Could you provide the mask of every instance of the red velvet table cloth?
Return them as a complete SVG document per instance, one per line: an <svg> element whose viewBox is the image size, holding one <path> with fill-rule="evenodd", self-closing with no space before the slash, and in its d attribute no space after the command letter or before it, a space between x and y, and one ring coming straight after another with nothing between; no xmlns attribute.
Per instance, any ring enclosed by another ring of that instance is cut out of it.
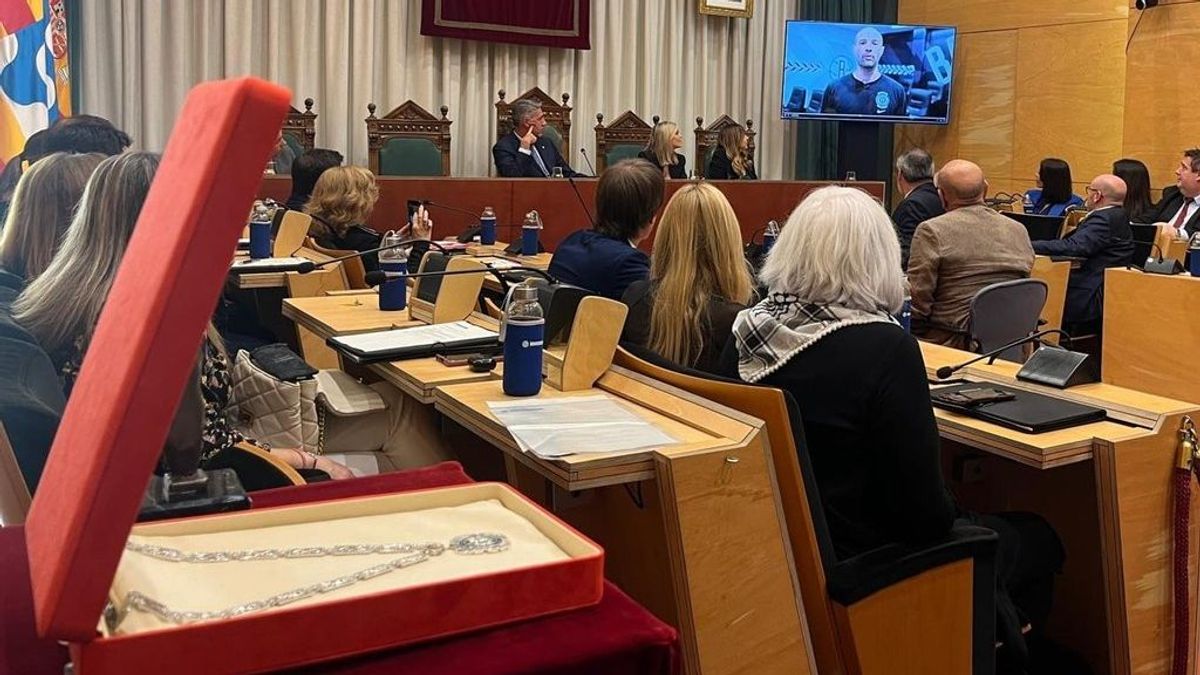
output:
<svg viewBox="0 0 1200 675"><path fill-rule="evenodd" d="M359 675L393 673L500 675L533 674L607 675L611 673L654 675L676 673L679 664L676 631L653 616L614 586L606 583L604 596L598 606L401 649L316 666L301 672ZM60 675L67 660L66 649L53 641L36 637L23 527L0 528L0 675ZM256 508L437 487L472 482L457 463L449 462L432 467L365 478L259 492L251 495Z"/></svg>

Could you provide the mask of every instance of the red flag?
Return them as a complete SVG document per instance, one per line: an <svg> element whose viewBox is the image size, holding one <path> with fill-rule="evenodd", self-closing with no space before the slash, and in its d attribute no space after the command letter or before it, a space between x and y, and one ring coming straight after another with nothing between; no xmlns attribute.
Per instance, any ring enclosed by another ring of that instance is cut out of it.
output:
<svg viewBox="0 0 1200 675"><path fill-rule="evenodd" d="M33 23L37 18L34 14L27 0L0 0L0 33L12 34Z"/></svg>

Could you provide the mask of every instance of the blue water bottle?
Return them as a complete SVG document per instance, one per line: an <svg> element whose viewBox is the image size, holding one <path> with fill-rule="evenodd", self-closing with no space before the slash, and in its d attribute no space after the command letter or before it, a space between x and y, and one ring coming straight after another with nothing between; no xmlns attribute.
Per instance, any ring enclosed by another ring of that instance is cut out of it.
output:
<svg viewBox="0 0 1200 675"><path fill-rule="evenodd" d="M250 241L249 252L251 259L259 259L270 258L272 254L271 227L272 215L268 207L263 202L255 202L249 224L249 237Z"/></svg>
<svg viewBox="0 0 1200 675"><path fill-rule="evenodd" d="M496 228L497 222L494 210L491 206L486 206L483 210L480 219L480 244L487 245L493 245L496 241Z"/></svg>
<svg viewBox="0 0 1200 675"><path fill-rule="evenodd" d="M1189 274L1194 277L1200 277L1200 233L1196 233L1191 235L1186 256L1188 261Z"/></svg>
<svg viewBox="0 0 1200 675"><path fill-rule="evenodd" d="M774 220L770 220L768 223L764 232L762 249L763 255L768 254L778 238L780 230L778 223Z"/></svg>
<svg viewBox="0 0 1200 675"><path fill-rule="evenodd" d="M522 229L521 252L521 256L533 256L538 254L538 243L540 232L543 226L538 211L534 210L527 213Z"/></svg>
<svg viewBox="0 0 1200 675"><path fill-rule="evenodd" d="M407 291L407 258L411 247L401 247L379 251L380 270L385 274L387 280L379 287L379 309L383 311L391 311L402 310L406 308ZM404 239L394 231L389 231L382 237L381 246L388 246L400 243Z"/></svg>
<svg viewBox="0 0 1200 675"><path fill-rule="evenodd" d="M544 332L544 318L538 299L538 288L527 283L512 288L512 296L506 307L504 323L504 369L502 385L504 394L512 396L530 396L538 394L541 388Z"/></svg>

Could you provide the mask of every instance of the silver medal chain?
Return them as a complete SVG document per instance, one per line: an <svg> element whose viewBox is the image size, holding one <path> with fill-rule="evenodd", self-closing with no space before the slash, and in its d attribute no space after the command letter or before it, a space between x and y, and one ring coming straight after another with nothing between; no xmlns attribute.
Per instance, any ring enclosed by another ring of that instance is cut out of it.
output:
<svg viewBox="0 0 1200 675"><path fill-rule="evenodd" d="M136 591L127 592L121 608L110 602L105 609L105 621L111 633L116 631L130 611L137 611L152 614L164 621L174 624L184 624L219 619L225 619L284 606L318 595L342 589L428 560L441 555L448 549L460 555L472 555L498 553L509 549L509 539L504 535L489 533L476 533L454 537L448 546L436 543L408 544L347 544L324 547L298 547L275 549L257 549L192 553L155 545L127 542L126 550L164 561L200 564L385 554L402 554L398 558L366 568L354 573L282 592L272 596L216 611L185 611L172 609L163 603Z"/></svg>

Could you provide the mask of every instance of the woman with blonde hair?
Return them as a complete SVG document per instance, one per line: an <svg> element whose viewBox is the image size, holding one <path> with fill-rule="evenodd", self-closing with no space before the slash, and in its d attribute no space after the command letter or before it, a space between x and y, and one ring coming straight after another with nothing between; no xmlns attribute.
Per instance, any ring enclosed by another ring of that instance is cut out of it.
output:
<svg viewBox="0 0 1200 675"><path fill-rule="evenodd" d="M89 177L104 157L98 154L78 154L54 153L33 165L21 176L0 239L0 295L6 290L13 291L13 295L48 268L66 232Z"/></svg>
<svg viewBox="0 0 1200 675"><path fill-rule="evenodd" d="M650 162L664 171L664 177L675 179L687 179L686 162L685 157L676 151L683 147L684 141L678 126L674 123L669 121L663 121L656 124L652 132L651 139L648 146L637 156Z"/></svg>
<svg viewBox="0 0 1200 675"><path fill-rule="evenodd" d="M749 136L741 125L731 124L721 129L718 139L718 146L713 152L705 176L709 179L743 179L754 180L758 178L749 151Z"/></svg>
<svg viewBox="0 0 1200 675"><path fill-rule="evenodd" d="M372 212L379 197L379 191L373 174L367 169L355 166L342 166L328 169L320 176L304 209L313 219L310 232L320 246L331 249L367 251L381 246L381 234L365 225ZM378 254L373 253L363 256L363 264L367 271L379 270Z"/></svg>
<svg viewBox="0 0 1200 675"><path fill-rule="evenodd" d="M94 331L159 164L158 154L139 152L113 156L100 162L86 185L77 211L59 249L46 271L31 282L13 304L13 318L37 340L59 371L65 393L70 394ZM254 442L241 436L225 417L231 383L227 357L219 337L210 326L203 350L201 387L206 405L203 433L203 466L221 465L224 453L240 442ZM319 469L336 478L351 477L348 469L321 457L290 448L270 449L295 469Z"/></svg>
<svg viewBox="0 0 1200 675"><path fill-rule="evenodd" d="M649 349L678 364L712 372L730 336L734 319L750 300L752 292L752 278L742 252L740 229L734 211L721 191L708 183L692 183L679 190L667 204L657 229L649 279L632 284L622 298L630 308L623 339Z"/></svg>

